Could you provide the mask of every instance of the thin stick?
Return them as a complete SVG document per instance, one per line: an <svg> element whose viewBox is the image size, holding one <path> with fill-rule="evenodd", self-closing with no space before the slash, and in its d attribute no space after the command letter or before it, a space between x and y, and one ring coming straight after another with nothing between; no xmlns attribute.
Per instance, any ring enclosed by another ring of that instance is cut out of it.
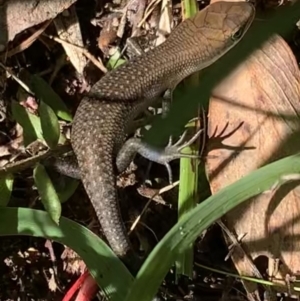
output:
<svg viewBox="0 0 300 301"><path fill-rule="evenodd" d="M44 34L44 35L53 40L61 44L67 45L79 51L83 54L96 66L104 73L107 73L107 69L103 64L101 60L98 60L84 48L80 46L72 44L61 39L57 37L51 36Z"/></svg>

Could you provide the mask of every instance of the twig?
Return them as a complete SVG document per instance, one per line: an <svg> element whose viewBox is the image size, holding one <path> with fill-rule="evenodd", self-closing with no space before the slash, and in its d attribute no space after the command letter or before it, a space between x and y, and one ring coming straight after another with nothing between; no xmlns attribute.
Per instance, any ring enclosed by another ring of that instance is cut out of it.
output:
<svg viewBox="0 0 300 301"><path fill-rule="evenodd" d="M61 155L71 150L71 147L68 145L62 145L64 146L59 146L55 149L51 150L46 150L39 153L38 155L34 156L21 160L17 162L9 163L0 169L0 176L2 176L7 174L16 173L31 167L42 160L46 159L53 156Z"/></svg>
<svg viewBox="0 0 300 301"><path fill-rule="evenodd" d="M140 220L142 216L146 210L149 206L155 196L159 195L172 189L177 186L178 186L179 182L180 181L176 181L176 182L161 189L157 192L153 194L153 195L144 207L142 211L136 219L132 225L130 229L129 234L133 231L137 224Z"/></svg>
<svg viewBox="0 0 300 301"><path fill-rule="evenodd" d="M5 53L0 55L0 59L5 59L10 57L25 50L31 46L36 40L45 30L50 24L52 22L52 18L51 20L46 21L42 26L29 37L14 48L9 51Z"/></svg>
<svg viewBox="0 0 300 301"><path fill-rule="evenodd" d="M82 53L96 66L104 73L107 73L107 69L106 68L103 64L101 60L100 61L98 60L84 48L80 46L72 44L61 39L57 37L51 36L44 34L44 35L53 40L61 44L64 44L74 48Z"/></svg>
<svg viewBox="0 0 300 301"><path fill-rule="evenodd" d="M5 66L0 62L0 67L2 67L6 72L10 74L15 81L28 93L32 95L35 95L35 93L31 91L29 87L17 77Z"/></svg>

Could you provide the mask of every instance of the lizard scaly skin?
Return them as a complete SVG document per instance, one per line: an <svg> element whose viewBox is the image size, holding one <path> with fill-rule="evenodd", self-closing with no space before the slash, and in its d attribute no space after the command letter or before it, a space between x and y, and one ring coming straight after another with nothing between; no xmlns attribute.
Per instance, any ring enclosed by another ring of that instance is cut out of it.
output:
<svg viewBox="0 0 300 301"><path fill-rule="evenodd" d="M165 42L153 50L133 59L107 74L93 86L88 97L83 98L74 117L71 139L72 146L77 158L83 184L92 203L105 235L113 251L126 262L133 254L129 239L120 214L116 183L116 177L117 169L115 159L126 138L126 127L142 108L148 105L163 92L169 88L173 88L182 80L189 75L210 65L233 47L243 36L251 24L255 14L255 10L251 3L244 2L215 2L199 12L192 18L184 21L176 27Z"/></svg>

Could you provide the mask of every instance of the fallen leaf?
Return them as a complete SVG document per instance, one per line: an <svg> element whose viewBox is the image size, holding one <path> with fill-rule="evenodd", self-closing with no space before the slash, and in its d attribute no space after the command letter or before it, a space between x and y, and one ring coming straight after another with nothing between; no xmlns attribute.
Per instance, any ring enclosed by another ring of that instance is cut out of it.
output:
<svg viewBox="0 0 300 301"><path fill-rule="evenodd" d="M75 0L39 1L30 0L24 1L7 1L2 1L0 8L0 24L1 32L0 45L3 51L3 47L8 43L6 42L12 41L17 34L31 27L39 24L43 22L54 18L70 6L75 2Z"/></svg>
<svg viewBox="0 0 300 301"><path fill-rule="evenodd" d="M58 36L63 40L67 42L77 46L84 47L84 44L82 36L79 22L76 11L75 6L71 6L68 11L68 14L63 15L63 14L59 15L58 17L54 19L54 23L57 31ZM84 69L87 64L87 59L82 52L67 44L62 44L62 45L72 64L76 70L80 75L83 75Z"/></svg>
<svg viewBox="0 0 300 301"><path fill-rule="evenodd" d="M295 57L286 42L280 36L274 36L242 64L216 88L210 101L208 130L210 139L208 144L209 154L217 158L207 160L207 167L212 193L216 192L262 166L283 157L293 154L300 151L299 136L300 124L299 120L300 110L300 95L299 90L300 74ZM274 276L281 279L280 284L285 284L284 280L287 274L294 275L300 271L300 207L299 203L300 189L294 182L263 194L235 208L224 217L224 221L230 230L238 237L246 234L242 241L242 246L253 260L260 259L267 263L268 267L264 272L274 271L274 262L279 258L281 264L278 271ZM243 254L236 247L231 256L240 274L254 276L251 267ZM257 284L250 282L245 282L245 286L248 292L253 293L257 288ZM288 288L282 288L286 292Z"/></svg>
<svg viewBox="0 0 300 301"><path fill-rule="evenodd" d="M117 28L119 24L119 22L117 18L113 18L111 19L107 19L104 23L98 39L98 46L105 55L108 55L109 47L116 41L117 37Z"/></svg>

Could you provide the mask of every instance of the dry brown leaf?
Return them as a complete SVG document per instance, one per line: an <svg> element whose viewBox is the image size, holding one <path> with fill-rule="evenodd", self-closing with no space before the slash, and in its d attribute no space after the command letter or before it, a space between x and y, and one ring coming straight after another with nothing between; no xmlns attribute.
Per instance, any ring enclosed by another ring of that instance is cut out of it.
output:
<svg viewBox="0 0 300 301"><path fill-rule="evenodd" d="M109 46L115 42L118 37L117 36L117 31L119 24L119 22L117 18L108 18L104 23L98 39L98 45L102 52L106 55L108 55L109 47Z"/></svg>
<svg viewBox="0 0 300 301"><path fill-rule="evenodd" d="M63 261L63 270L71 274L83 274L86 268L86 266L82 259L78 256L78 254L71 249L67 247L66 247L61 256L61 258Z"/></svg>
<svg viewBox="0 0 300 301"><path fill-rule="evenodd" d="M84 44L78 19L75 7L72 5L65 15L61 14L54 20L54 22L59 38L69 43L82 47L84 47ZM79 51L73 47L66 44L62 44L62 45L72 64L76 70L80 75L83 75L84 69L87 64L87 60L83 53Z"/></svg>
<svg viewBox="0 0 300 301"><path fill-rule="evenodd" d="M48 270L52 273L50 273L50 278L46 279L48 280L48 287L51 292L56 292L56 291L58 287L55 276L52 270L53 269Z"/></svg>
<svg viewBox="0 0 300 301"><path fill-rule="evenodd" d="M158 26L157 35L157 39L155 45L157 46L161 44L166 40L166 36L170 34L171 33L172 15L172 5L171 1L167 0L162 0L161 13L161 14Z"/></svg>
<svg viewBox="0 0 300 301"><path fill-rule="evenodd" d="M54 18L63 11L73 4L77 0L58 0L54 1L50 0L41 1L29 0L24 1L12 0L2 1L0 8L0 27L1 31L0 40L1 52L9 40L12 41L16 35L26 29L39 24L43 22Z"/></svg>
<svg viewBox="0 0 300 301"><path fill-rule="evenodd" d="M128 2L128 8L127 15L129 23L132 25L132 36L140 36L138 24L140 23L143 18L144 13L146 8L147 1L145 0L133 0Z"/></svg>
<svg viewBox="0 0 300 301"><path fill-rule="evenodd" d="M299 133L300 97L299 90L300 74L296 60L289 47L282 38L276 36L267 42L262 48L258 50L215 89L214 94L219 96L211 98L209 113L209 155L213 155L218 158L207 160L207 166L212 192L216 192L262 166L277 159L299 152ZM237 207L225 216L226 223L230 230L238 237L246 234L242 241L244 248L254 261L259 257L269 263L268 270L269 274L273 272L277 278L285 279L287 274L292 275L298 274L300 270L300 205L299 201L300 189L294 185L285 185L275 191L265 193ZM253 276L253 272L249 263L236 247L233 253L233 259L240 274ZM254 292L257 284L246 282L247 292ZM278 273L274 272L274 262L279 258L281 262Z"/></svg>

